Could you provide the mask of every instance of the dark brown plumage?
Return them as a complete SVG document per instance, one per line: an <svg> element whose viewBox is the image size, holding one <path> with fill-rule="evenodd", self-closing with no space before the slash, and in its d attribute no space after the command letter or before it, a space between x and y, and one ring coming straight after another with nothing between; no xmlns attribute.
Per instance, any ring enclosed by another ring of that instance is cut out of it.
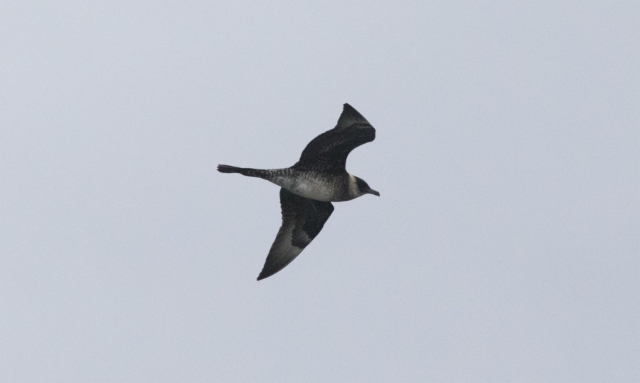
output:
<svg viewBox="0 0 640 383"><path fill-rule="evenodd" d="M281 186L280 197L282 216L282 224L268 255L263 269L257 280L266 278L280 271L296 258L321 230L333 211L332 201L346 201L367 194L380 195L377 191L371 189L365 181L348 173L345 168L348 155L355 148L375 139L375 129L364 117L348 104L344 104L343 110L336 127L317 136L305 147L298 162L289 168L268 170L219 165L217 170L223 173L239 173L246 176L262 178Z"/></svg>

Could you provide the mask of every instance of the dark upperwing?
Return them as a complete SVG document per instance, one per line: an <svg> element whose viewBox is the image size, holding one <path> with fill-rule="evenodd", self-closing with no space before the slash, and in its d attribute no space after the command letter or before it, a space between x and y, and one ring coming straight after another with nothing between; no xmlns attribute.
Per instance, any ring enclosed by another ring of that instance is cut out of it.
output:
<svg viewBox="0 0 640 383"><path fill-rule="evenodd" d="M316 170L330 172L344 172L346 164L347 157L352 150L365 143L375 140L375 130L365 118L350 105L345 103L336 127L319 135L310 142L303 151L299 161L292 167L301 170Z"/></svg>
<svg viewBox="0 0 640 383"><path fill-rule="evenodd" d="M260 280L268 277L280 271L296 258L309 243L317 236L334 210L332 203L317 201L299 196L281 188L280 193L280 199L282 215L282 224L268 255L263 269L257 279Z"/></svg>

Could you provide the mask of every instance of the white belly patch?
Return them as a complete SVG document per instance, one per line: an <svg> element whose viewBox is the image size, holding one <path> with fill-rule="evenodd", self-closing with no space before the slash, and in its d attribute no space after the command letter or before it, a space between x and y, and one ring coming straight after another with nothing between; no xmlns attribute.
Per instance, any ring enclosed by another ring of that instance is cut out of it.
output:
<svg viewBox="0 0 640 383"><path fill-rule="evenodd" d="M272 181L272 182L300 196L316 200L329 202L330 201L335 200L335 193L332 186L324 182L305 177L278 177Z"/></svg>

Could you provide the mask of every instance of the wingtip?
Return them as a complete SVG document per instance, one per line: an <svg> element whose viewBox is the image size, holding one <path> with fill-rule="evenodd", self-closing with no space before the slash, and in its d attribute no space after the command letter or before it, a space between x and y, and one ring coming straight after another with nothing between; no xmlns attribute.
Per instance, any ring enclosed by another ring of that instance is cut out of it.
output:
<svg viewBox="0 0 640 383"><path fill-rule="evenodd" d="M348 103L344 103L343 106L343 114L344 112L348 112L352 113L354 112L360 115L360 113L352 106Z"/></svg>
<svg viewBox="0 0 640 383"><path fill-rule="evenodd" d="M354 123L363 123L370 124L354 107L347 103L343 103L343 110L336 126L345 127L349 126Z"/></svg>
<svg viewBox="0 0 640 383"><path fill-rule="evenodd" d="M259 281L267 278L275 274L282 269L276 269L274 272L274 269L268 267L267 262L265 262L265 264L258 277L257 276L257 281Z"/></svg>
<svg viewBox="0 0 640 383"><path fill-rule="evenodd" d="M271 273L269 274L264 271L266 270L263 270L259 275L257 278L257 281L259 281L267 278L276 273Z"/></svg>

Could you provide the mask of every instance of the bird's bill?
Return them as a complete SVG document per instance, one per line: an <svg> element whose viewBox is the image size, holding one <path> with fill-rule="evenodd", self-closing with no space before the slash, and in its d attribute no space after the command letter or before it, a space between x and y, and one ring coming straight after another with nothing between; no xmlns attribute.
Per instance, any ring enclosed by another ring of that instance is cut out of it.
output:
<svg viewBox="0 0 640 383"><path fill-rule="evenodd" d="M379 197L380 195L380 193L379 192L372 189L369 189L367 192L367 193L375 195Z"/></svg>

